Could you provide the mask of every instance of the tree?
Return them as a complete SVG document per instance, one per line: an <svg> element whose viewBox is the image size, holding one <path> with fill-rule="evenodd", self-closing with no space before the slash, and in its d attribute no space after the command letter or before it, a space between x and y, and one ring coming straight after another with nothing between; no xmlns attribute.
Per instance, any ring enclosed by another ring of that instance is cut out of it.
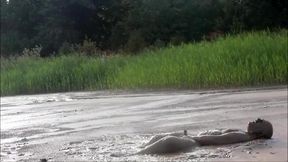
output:
<svg viewBox="0 0 288 162"><path fill-rule="evenodd" d="M127 48L133 51L137 51L148 46L155 45L163 46L171 43L176 45L184 42L199 41L213 33L220 33L239 32L253 30L258 30L288 27L287 20L287 12L288 0L8 0L1 0L1 55L14 55L22 52L24 48L31 48L41 44L43 48L41 52L41 56L49 56L54 53L57 53L62 45L77 44L82 44L87 39L92 42L98 49L115 51Z"/></svg>
<svg viewBox="0 0 288 162"><path fill-rule="evenodd" d="M287 10L288 2L285 0L241 0L241 4L243 7L244 13L244 22L248 28L249 29L255 29L259 30L268 28L279 27L288 27L287 25L288 15Z"/></svg>
<svg viewBox="0 0 288 162"><path fill-rule="evenodd" d="M1 47L2 51L1 54L16 53L21 53L24 48L28 48L32 47L35 43L34 37L37 33L36 27L39 22L40 18L38 14L38 10L42 3L42 0L10 0L8 4L7 1L1 1L1 28L2 26L1 35ZM3 11L2 9L3 6Z"/></svg>

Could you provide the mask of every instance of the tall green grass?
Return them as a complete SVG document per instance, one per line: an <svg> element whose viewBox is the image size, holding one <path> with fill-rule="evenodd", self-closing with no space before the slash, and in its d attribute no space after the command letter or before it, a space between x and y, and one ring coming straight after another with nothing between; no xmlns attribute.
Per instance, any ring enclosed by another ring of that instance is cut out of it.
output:
<svg viewBox="0 0 288 162"><path fill-rule="evenodd" d="M246 33L235 36L227 36L216 41L212 42L205 42L190 44L186 44L155 50L148 50L137 56L128 56L120 55L108 58L97 58L73 55L50 58L30 58L25 57L12 60L1 60L1 95L8 95L34 93L41 93L65 91L91 90L106 89L143 89L147 88L151 89L164 88L214 88L231 87L256 86L282 84L287 84L287 30L283 30L275 33L267 32L258 32Z"/></svg>
<svg viewBox="0 0 288 162"><path fill-rule="evenodd" d="M112 78L109 85L113 88L210 88L229 87L252 86L283 84L287 84L287 30L283 30L277 33L263 32L257 32L247 33L235 36L228 36L220 39L214 42L204 42L193 44L185 44L180 46L161 49L156 51L149 51L129 62L116 76Z"/></svg>
<svg viewBox="0 0 288 162"><path fill-rule="evenodd" d="M112 59L108 60L104 58L96 58L73 55L71 56L64 56L53 58L47 58L43 59L39 58L17 58L17 60L4 60L1 67L1 95L29 94L36 93L61 92L68 91L89 90L102 89L107 88L107 77L113 75L123 66L125 62L124 57L115 57Z"/></svg>

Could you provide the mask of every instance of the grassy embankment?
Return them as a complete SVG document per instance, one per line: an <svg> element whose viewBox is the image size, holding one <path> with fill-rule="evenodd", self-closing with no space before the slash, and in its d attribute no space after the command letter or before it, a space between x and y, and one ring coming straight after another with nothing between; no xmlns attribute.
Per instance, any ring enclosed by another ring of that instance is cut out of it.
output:
<svg viewBox="0 0 288 162"><path fill-rule="evenodd" d="M24 57L13 60L1 60L1 96L7 95L71 91L86 90L109 89L125 89L190 88L212 88L233 87L287 84L287 29L276 33L262 32L257 32L222 38L214 42L204 42L164 48L157 50L144 52L140 55L136 56L124 56L120 55L108 58L97 58L73 55L53 58L30 58Z"/></svg>

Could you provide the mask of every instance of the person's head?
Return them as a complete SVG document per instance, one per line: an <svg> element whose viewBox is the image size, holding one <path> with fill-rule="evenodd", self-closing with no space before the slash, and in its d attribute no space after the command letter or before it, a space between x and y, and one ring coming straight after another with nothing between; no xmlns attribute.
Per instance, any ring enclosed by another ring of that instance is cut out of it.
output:
<svg viewBox="0 0 288 162"><path fill-rule="evenodd" d="M258 118L258 119L252 122L249 122L248 125L247 130L248 134L253 136L257 139L261 138L270 139L272 137L273 133L273 128L272 124L268 121Z"/></svg>

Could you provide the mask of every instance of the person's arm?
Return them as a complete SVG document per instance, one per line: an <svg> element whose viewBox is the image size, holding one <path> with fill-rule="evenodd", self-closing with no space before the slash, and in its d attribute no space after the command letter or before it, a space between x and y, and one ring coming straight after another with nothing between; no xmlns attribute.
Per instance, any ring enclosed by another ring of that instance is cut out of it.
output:
<svg viewBox="0 0 288 162"><path fill-rule="evenodd" d="M201 145L221 145L237 143L242 142L250 141L252 140L249 136L249 135L243 132L229 132L231 133L226 133L219 135L208 135L192 137L192 139L193 139Z"/></svg>
<svg viewBox="0 0 288 162"><path fill-rule="evenodd" d="M207 130L203 132L200 132L197 136L212 135L219 135L223 134L222 131L222 129L216 129L212 130Z"/></svg>
<svg viewBox="0 0 288 162"><path fill-rule="evenodd" d="M203 132L200 132L197 136L212 135L219 135L231 132L238 132L242 130L236 129L215 129L213 130L207 130Z"/></svg>
<svg viewBox="0 0 288 162"><path fill-rule="evenodd" d="M223 135L225 133L234 132L238 132L243 130L235 129L223 129L222 131Z"/></svg>

